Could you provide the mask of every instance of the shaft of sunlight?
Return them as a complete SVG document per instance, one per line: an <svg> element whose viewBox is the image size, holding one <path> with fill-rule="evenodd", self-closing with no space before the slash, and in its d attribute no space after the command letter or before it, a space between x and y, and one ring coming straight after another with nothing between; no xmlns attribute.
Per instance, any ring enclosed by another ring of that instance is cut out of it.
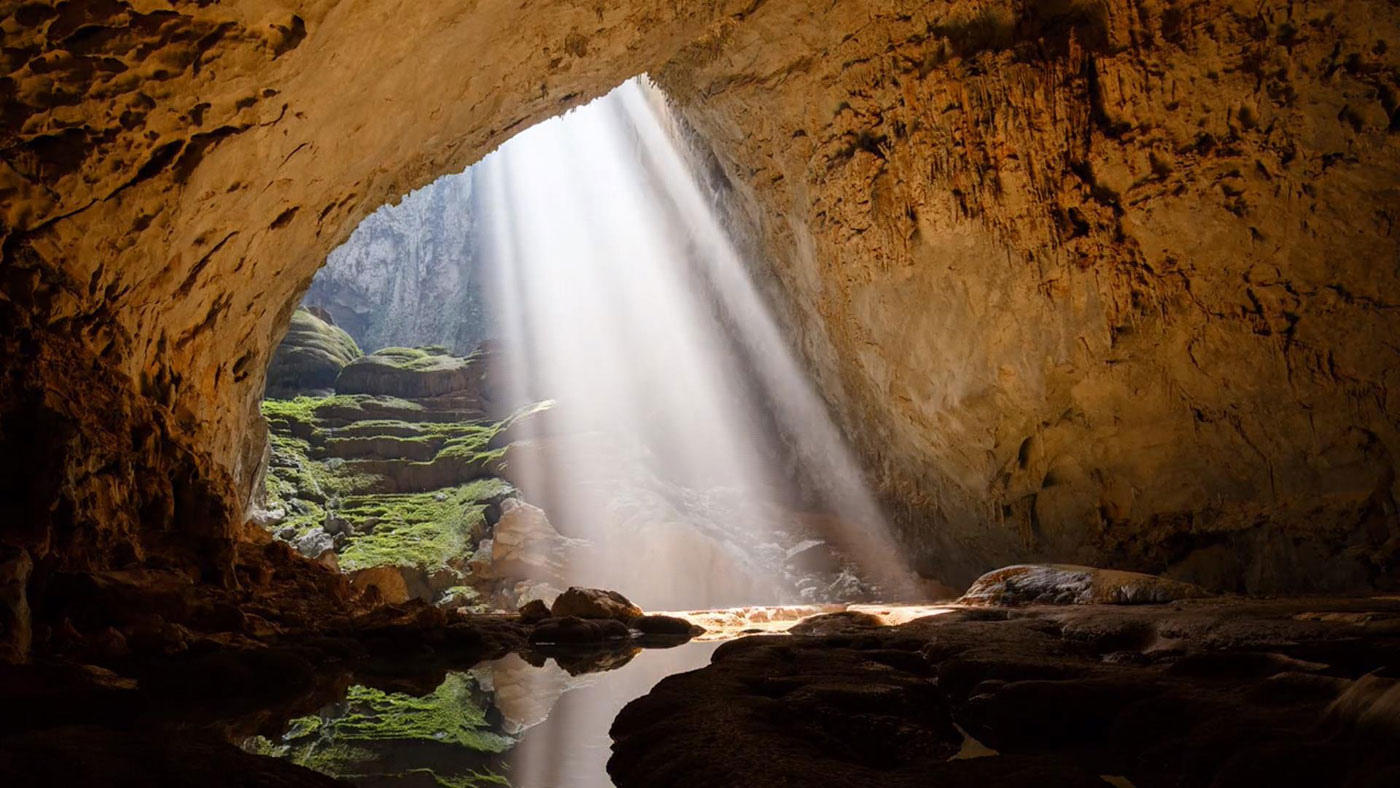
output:
<svg viewBox="0 0 1400 788"><path fill-rule="evenodd" d="M659 93L638 78L593 103L524 131L477 165L486 197L486 257L496 276L498 333L520 363L511 398L519 402L545 394L559 404L547 416L547 437L511 459L531 501L539 499L560 531L595 547L568 567L568 582L619 588L643 606L678 609L774 601L773 581L725 533L774 527L757 513L763 504L794 500L793 479L779 470L778 451L791 453L840 532L825 535L890 593L902 595L905 572L882 518L840 434L786 343L708 199L686 165ZM735 522L734 512L706 518L704 500L754 501L752 522Z"/></svg>

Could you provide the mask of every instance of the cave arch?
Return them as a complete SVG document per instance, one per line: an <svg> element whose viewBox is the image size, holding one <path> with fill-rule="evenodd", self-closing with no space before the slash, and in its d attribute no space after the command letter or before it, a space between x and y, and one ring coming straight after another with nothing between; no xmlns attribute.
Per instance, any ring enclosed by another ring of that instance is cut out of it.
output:
<svg viewBox="0 0 1400 788"><path fill-rule="evenodd" d="M1178 9L1148 0L837 3L128 3L17 6L6 22L1 401L7 423L39 414L58 445L34 468L20 467L6 542L72 569L103 567L170 552L213 579L226 563L259 464L261 371L295 301L326 253L379 203L460 169L507 137L646 70L654 74L719 154L749 243L772 252L765 280L828 399L834 404L905 528L907 545L931 570L962 581L990 564L1035 556L1222 575L1220 583L1248 590L1366 587L1391 580L1399 546L1392 453L1400 414L1388 392L1400 333L1400 275L1373 264L1395 258L1397 11L1391 3L1313 0L1289 11L1205 0ZM22 474L58 474L55 485L29 484Z"/></svg>

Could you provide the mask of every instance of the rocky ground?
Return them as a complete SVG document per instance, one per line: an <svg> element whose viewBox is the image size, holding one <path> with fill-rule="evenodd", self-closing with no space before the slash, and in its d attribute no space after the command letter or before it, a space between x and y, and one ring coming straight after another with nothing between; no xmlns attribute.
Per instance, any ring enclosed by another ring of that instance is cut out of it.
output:
<svg viewBox="0 0 1400 788"><path fill-rule="evenodd" d="M1309 786L1392 786L1400 783L1400 599L1373 598L1260 601L1218 598L1139 606L1114 605L999 607L962 606L891 628L867 614L840 613L809 619L789 634L752 637L721 645L706 669L665 678L651 693L627 706L611 728L615 744L609 771L618 786L946 786Z"/></svg>

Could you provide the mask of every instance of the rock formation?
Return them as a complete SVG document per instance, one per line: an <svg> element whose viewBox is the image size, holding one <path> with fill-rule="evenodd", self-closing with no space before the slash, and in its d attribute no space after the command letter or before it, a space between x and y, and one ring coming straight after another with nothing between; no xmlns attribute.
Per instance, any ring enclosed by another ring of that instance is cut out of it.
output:
<svg viewBox="0 0 1400 788"><path fill-rule="evenodd" d="M405 197L398 205L386 205L364 219L344 244L331 253L304 296L302 303L324 309L368 351L397 346L445 346L460 356L468 354L487 338L489 299L487 273L477 263L479 240L477 199L471 170L443 177Z"/></svg>
<svg viewBox="0 0 1400 788"><path fill-rule="evenodd" d="M359 346L345 331L326 319L327 314L299 308L293 314L287 333L273 355L267 373L266 397L289 398L300 394L329 393L334 387L343 368L362 355Z"/></svg>
<svg viewBox="0 0 1400 788"><path fill-rule="evenodd" d="M728 174L735 221L749 224L752 247L790 328L902 523L906 543L932 573L959 584L1013 557L1040 557L1161 572L1231 590L1343 589L1391 583L1400 540L1393 457L1400 406L1388 396L1397 366L1400 245L1393 218L1400 207L1400 107L1397 103L1397 8L1387 3L1071 1L897 3L874 10L858 4L765 3L741 24L725 25L655 73ZM802 47L781 45L800 29Z"/></svg>
<svg viewBox="0 0 1400 788"><path fill-rule="evenodd" d="M150 564L214 586L236 587L236 543L262 472L266 431L257 413L267 363L315 269L373 209L445 173L460 171L520 128L576 105L645 70L654 74L719 162L758 274L892 509L910 552L930 574L961 583L1010 559L1041 558L1162 572L1219 588L1256 591L1390 587L1400 536L1395 497L1397 288L1397 68L1400 10L1385 0L1306 0L1283 4L1212 0L974 0L838 4L657 1L472 6L378 0L365 3L11 2L1 16L0 130L0 539L33 562L32 591L63 575Z"/></svg>
<svg viewBox="0 0 1400 788"><path fill-rule="evenodd" d="M1110 785L1192 785L1381 786L1400 777L1400 749L1395 748L1394 680L1367 674L1394 657L1394 629L1400 609L1392 599L1304 602L1196 601L1155 608L1112 606L947 611L891 628L861 616L825 617L803 635L750 637L720 645L706 668L665 677L650 693L625 707L610 728L614 743L608 774L622 788L703 784L720 788L814 785L1076 788Z"/></svg>

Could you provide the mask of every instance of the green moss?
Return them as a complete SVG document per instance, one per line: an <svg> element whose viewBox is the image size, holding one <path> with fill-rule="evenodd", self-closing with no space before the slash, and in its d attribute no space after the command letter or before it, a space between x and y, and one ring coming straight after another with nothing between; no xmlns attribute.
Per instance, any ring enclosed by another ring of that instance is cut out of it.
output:
<svg viewBox="0 0 1400 788"><path fill-rule="evenodd" d="M330 739L313 739L291 747L287 757L293 762L318 772L337 777L348 778L363 776L365 765L376 761L376 754L372 751L364 748L352 746Z"/></svg>
<svg viewBox="0 0 1400 788"><path fill-rule="evenodd" d="M260 736L243 741L243 749L256 754L284 758L322 773L341 778L403 778L412 775L427 775L440 786L459 788L509 785L507 780L488 769L481 772L471 767L445 775L425 767L390 774L375 770L390 760L397 742L425 743L431 747L463 748L489 757L508 751L517 740L494 730L487 721L485 698L468 673L450 673L432 693L422 697L387 692L364 686L350 686L344 701L325 707L319 714L292 720L286 733L275 742Z"/></svg>
<svg viewBox="0 0 1400 788"><path fill-rule="evenodd" d="M510 494L513 488L500 479L482 479L456 488L426 493L364 495L346 497L337 513L358 532L373 529L354 537L339 555L340 566L347 571L380 566L412 566L429 569L441 566L450 560L463 557L480 537L485 525L484 508L486 502Z"/></svg>
<svg viewBox="0 0 1400 788"><path fill-rule="evenodd" d="M351 713L333 722L336 738L348 742L367 742L391 740L417 740L438 742L486 753L502 753L514 744L514 738L491 731L483 705L473 694L474 686L468 673L450 673L433 693L420 698L398 693L387 693L369 687L352 686L346 694Z"/></svg>
<svg viewBox="0 0 1400 788"><path fill-rule="evenodd" d="M447 354L439 345L427 348L412 348L394 347L381 349L364 358L361 363L379 363L414 371L442 371L463 368L469 363L468 359Z"/></svg>
<svg viewBox="0 0 1400 788"><path fill-rule="evenodd" d="M261 405L262 414L267 421L270 429L274 434L295 435L305 438L310 436L317 427L315 408L327 398L299 396L292 399L264 399Z"/></svg>
<svg viewBox="0 0 1400 788"><path fill-rule="evenodd" d="M343 330L303 309L299 309L292 315L288 332L272 356L267 373L267 390L274 395L284 395L304 391L330 388L345 365L362 355L354 340Z"/></svg>

